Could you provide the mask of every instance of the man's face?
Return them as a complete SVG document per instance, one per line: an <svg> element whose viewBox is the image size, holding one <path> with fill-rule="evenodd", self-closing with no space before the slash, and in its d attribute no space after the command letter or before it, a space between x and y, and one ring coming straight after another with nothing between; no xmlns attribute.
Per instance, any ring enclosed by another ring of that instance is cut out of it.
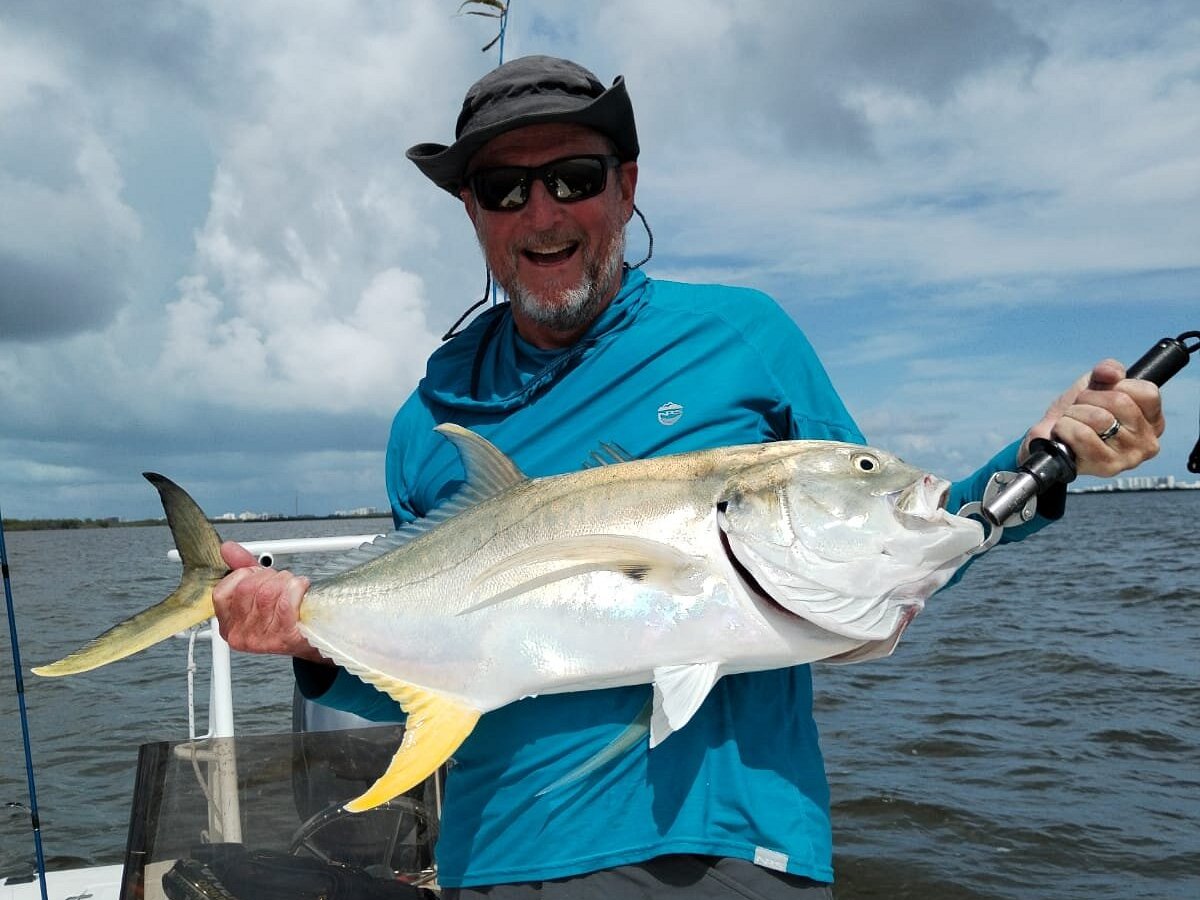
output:
<svg viewBox="0 0 1200 900"><path fill-rule="evenodd" d="M571 203L555 201L540 181L533 181L527 203L518 210L493 212L480 207L468 188L461 193L491 271L512 301L514 318L521 336L541 347L567 346L579 337L614 297L620 285L624 248L624 227L631 215L637 174L636 163L626 163L609 171L605 189L597 196ZM496 166L534 166L568 156L612 153L610 145L598 132L572 123L527 126L498 136L481 148L472 159L467 173Z"/></svg>

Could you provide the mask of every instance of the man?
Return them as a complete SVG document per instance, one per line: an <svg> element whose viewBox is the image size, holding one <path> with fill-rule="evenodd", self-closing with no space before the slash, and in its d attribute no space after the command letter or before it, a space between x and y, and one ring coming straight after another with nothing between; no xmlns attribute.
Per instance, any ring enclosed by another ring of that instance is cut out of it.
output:
<svg viewBox="0 0 1200 900"><path fill-rule="evenodd" d="M425 515L456 490L464 476L454 451L431 427L451 420L484 434L532 477L574 470L605 440L641 457L719 446L798 438L864 441L802 333L771 299L751 290L659 282L623 265L624 227L633 214L639 150L632 109L621 78L606 90L589 72L568 61L532 56L500 66L469 89L452 146L418 144L407 154L431 180L463 201L490 270L512 301L482 315L431 357L426 376L395 418L387 453L387 485L397 524ZM595 754L637 716L649 692L645 686L547 696L517 702L484 716L456 755L449 774L438 854L439 876L448 897L830 897L833 874L827 787L813 717L809 666L724 677L689 724L652 751L637 746L575 786L539 795L538 791ZM259 569L241 548L229 543L222 550L233 571L213 593L223 633L235 649L292 654L301 691L318 701L377 719L398 715L393 701L322 659L295 629L296 611L308 583L285 572ZM1150 383L1124 380L1120 364L1106 360L1060 398L1026 437L1052 435L1073 447L1082 473L1114 474L1153 456L1163 426L1157 391ZM1024 445L1015 443L955 489L949 508L978 496L991 471L1014 468Z"/></svg>

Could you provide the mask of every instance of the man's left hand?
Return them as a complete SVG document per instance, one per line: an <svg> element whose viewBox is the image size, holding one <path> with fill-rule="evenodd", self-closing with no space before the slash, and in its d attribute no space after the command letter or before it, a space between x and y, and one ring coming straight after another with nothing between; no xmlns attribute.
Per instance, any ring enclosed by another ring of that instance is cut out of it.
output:
<svg viewBox="0 0 1200 900"><path fill-rule="evenodd" d="M1019 460L1023 463L1029 454L1029 442L1035 438L1051 438L1069 446L1075 454L1078 474L1109 477L1134 468L1157 454L1159 447L1158 439L1165 427L1159 390L1151 381L1125 378L1125 368L1116 360L1106 359L1099 363L1066 391L1051 405L1046 414L1028 433L1021 449ZM1101 436L1107 432L1111 435L1105 439Z"/></svg>

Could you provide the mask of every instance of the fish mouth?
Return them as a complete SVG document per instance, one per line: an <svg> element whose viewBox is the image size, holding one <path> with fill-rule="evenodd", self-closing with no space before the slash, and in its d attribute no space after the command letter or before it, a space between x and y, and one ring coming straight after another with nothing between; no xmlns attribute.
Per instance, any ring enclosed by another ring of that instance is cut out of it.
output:
<svg viewBox="0 0 1200 900"><path fill-rule="evenodd" d="M909 526L917 526L921 523L935 523L944 521L948 513L946 508L949 498L950 483L927 473L906 487L885 495L896 517Z"/></svg>

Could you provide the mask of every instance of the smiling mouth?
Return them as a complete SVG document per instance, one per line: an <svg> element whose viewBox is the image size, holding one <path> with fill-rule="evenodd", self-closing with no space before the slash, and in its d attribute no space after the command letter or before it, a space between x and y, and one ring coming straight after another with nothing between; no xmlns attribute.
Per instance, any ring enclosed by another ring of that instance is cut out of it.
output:
<svg viewBox="0 0 1200 900"><path fill-rule="evenodd" d="M536 249L526 249L520 252L524 258L535 265L542 266L556 265L569 259L575 254L579 247L579 242L568 242L564 244Z"/></svg>

